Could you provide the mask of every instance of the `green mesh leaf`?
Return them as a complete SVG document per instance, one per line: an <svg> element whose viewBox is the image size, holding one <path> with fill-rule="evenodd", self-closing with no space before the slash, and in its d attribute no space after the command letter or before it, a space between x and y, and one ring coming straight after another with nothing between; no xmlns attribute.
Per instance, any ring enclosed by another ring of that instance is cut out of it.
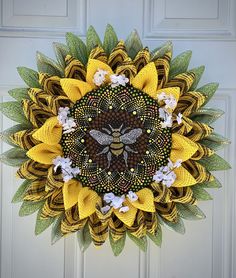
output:
<svg viewBox="0 0 236 278"><path fill-rule="evenodd" d="M71 34L70 32L66 34L66 39L69 50L70 55L82 62L85 65L87 62L88 61L87 48L83 41L78 37L72 33Z"/></svg>
<svg viewBox="0 0 236 278"><path fill-rule="evenodd" d="M21 164L28 160L28 158L26 155L26 151L20 148L16 147L13 148L5 152L0 155L0 161L7 165L14 167L18 167L22 165Z"/></svg>
<svg viewBox="0 0 236 278"><path fill-rule="evenodd" d="M0 110L5 116L14 121L20 123L28 125L28 121L26 118L22 109L22 106L20 102L15 101L12 101L8 102L0 103Z"/></svg>
<svg viewBox="0 0 236 278"><path fill-rule="evenodd" d="M69 51L66 45L61 43L55 42L54 41L53 46L54 52L58 62L62 68L63 69L64 69L66 65L65 63L65 59L67 55L69 52Z"/></svg>
<svg viewBox="0 0 236 278"><path fill-rule="evenodd" d="M160 247L162 242L162 230L160 225L158 224L157 230L155 234L156 235L150 234L152 233L147 232L147 235L155 244L156 245Z"/></svg>
<svg viewBox="0 0 236 278"><path fill-rule="evenodd" d="M23 201L23 199L26 192L30 186L32 182L32 180L25 180L19 187L18 189L14 195L12 199L12 203L24 202Z"/></svg>
<svg viewBox="0 0 236 278"><path fill-rule="evenodd" d="M16 88L8 91L9 95L18 101L22 101L24 99L30 99L29 95L28 94L28 90L30 89L26 88Z"/></svg>
<svg viewBox="0 0 236 278"><path fill-rule="evenodd" d="M41 86L39 82L39 76L38 72L35 71L29 68L25 67L17 67L17 70L19 74L22 79L29 87L36 88L41 88Z"/></svg>
<svg viewBox="0 0 236 278"><path fill-rule="evenodd" d="M55 218L53 224L52 223L51 238L51 242L52 246L54 244L63 237L63 235L61 231L61 222L64 216L63 214Z"/></svg>
<svg viewBox="0 0 236 278"><path fill-rule="evenodd" d="M46 200L42 200L42 201L35 202L29 201L24 201L21 206L19 212L19 216L27 216L32 214L38 210L42 206L45 201Z"/></svg>
<svg viewBox="0 0 236 278"><path fill-rule="evenodd" d="M41 72L46 73L53 76L57 76L62 77L64 73L63 70L60 65L53 60L42 53L37 51L36 56L38 71Z"/></svg>
<svg viewBox="0 0 236 278"><path fill-rule="evenodd" d="M128 37L125 42L125 44L129 57L131 57L132 60L140 50L143 49L143 46L140 38L137 31L135 30L131 32L131 33Z"/></svg>
<svg viewBox="0 0 236 278"><path fill-rule="evenodd" d="M211 195L202 187L200 186L202 185L193 185L195 186L191 186L191 188L193 192L193 197L200 201L204 201L211 200L213 199Z"/></svg>
<svg viewBox="0 0 236 278"><path fill-rule="evenodd" d="M42 210L43 204L42 206L39 210L37 214L36 222L35 227L35 235L39 235L40 234L45 230L53 223L55 219L54 217L46 218L42 218L40 217L42 212Z"/></svg>
<svg viewBox="0 0 236 278"><path fill-rule="evenodd" d="M206 99L203 105L207 104L211 98L212 98L219 86L219 84L217 83L209 83L197 89L197 91L202 93L205 97Z"/></svg>
<svg viewBox="0 0 236 278"><path fill-rule="evenodd" d="M178 213L180 216L181 217L188 220L198 220L206 218L205 214L195 205L187 204L176 203L176 208L177 206Z"/></svg>
<svg viewBox="0 0 236 278"><path fill-rule="evenodd" d="M88 54L90 54L91 50L96 47L98 46L102 46L102 43L96 31L93 26L90 26L87 31L86 40Z"/></svg>
<svg viewBox="0 0 236 278"><path fill-rule="evenodd" d="M142 251L146 252L147 250L147 240L146 236L141 238L138 238L133 235L129 232L127 232L127 233L129 237Z"/></svg>
<svg viewBox="0 0 236 278"><path fill-rule="evenodd" d="M151 52L152 58L152 60L155 60L159 58L164 56L165 53L170 52L172 53L173 51L173 45L171 41L169 41L167 42L159 47L158 47Z"/></svg>
<svg viewBox="0 0 236 278"><path fill-rule="evenodd" d="M220 110L221 109L206 108L202 108L192 114L190 118L194 121L196 121L207 124L208 125L212 124L214 122L224 114L224 111Z"/></svg>
<svg viewBox="0 0 236 278"><path fill-rule="evenodd" d="M0 133L0 139L6 143L12 146L16 146L16 144L14 144L10 138L11 135L19 131L24 130L28 128L29 128L29 126L20 124L18 124L5 130Z"/></svg>
<svg viewBox="0 0 236 278"><path fill-rule="evenodd" d="M171 230L181 234L184 234L185 232L185 228L183 220L179 217L177 222L172 222L168 221L163 218L160 217L159 220L160 220L160 224L161 224L165 226Z"/></svg>
<svg viewBox="0 0 236 278"><path fill-rule="evenodd" d="M211 135L205 138L199 142L200 144L204 145L209 148L215 151L217 151L223 148L227 145L230 144L230 140L226 138L219 134L213 133Z"/></svg>
<svg viewBox="0 0 236 278"><path fill-rule="evenodd" d="M231 168L230 164L217 154L214 154L209 157L202 158L202 159L198 161L201 165L202 165L209 171L215 171L226 170L231 169Z"/></svg>
<svg viewBox="0 0 236 278"><path fill-rule="evenodd" d="M105 32L103 45L104 51L108 54L106 55L110 55L110 54L113 49L118 43L118 39L115 31L111 25L109 24L108 24Z"/></svg>
<svg viewBox="0 0 236 278"><path fill-rule="evenodd" d="M192 51L189 50L182 53L175 57L171 62L170 67L169 80L173 78L179 74L186 72L188 68L192 54Z"/></svg>
<svg viewBox="0 0 236 278"><path fill-rule="evenodd" d="M92 239L90 233L88 224L86 223L84 227L79 231L77 233L77 237L81 252L85 252L88 247L89 247L92 242Z"/></svg>
<svg viewBox="0 0 236 278"><path fill-rule="evenodd" d="M110 243L113 253L115 256L119 256L122 251L123 251L125 244L126 238L126 234L122 235L124 236L119 239L120 240L114 241L114 240L111 235L111 233L109 233L109 239Z"/></svg>
<svg viewBox="0 0 236 278"><path fill-rule="evenodd" d="M191 87L190 86L190 91L194 91L196 88L205 70L205 66L203 64L202 66L189 70L189 71L194 73L195 74L195 78L193 83Z"/></svg>
<svg viewBox="0 0 236 278"><path fill-rule="evenodd" d="M206 188L221 188L222 186L219 180L215 178L214 180L209 182L205 182L198 184L200 186Z"/></svg>

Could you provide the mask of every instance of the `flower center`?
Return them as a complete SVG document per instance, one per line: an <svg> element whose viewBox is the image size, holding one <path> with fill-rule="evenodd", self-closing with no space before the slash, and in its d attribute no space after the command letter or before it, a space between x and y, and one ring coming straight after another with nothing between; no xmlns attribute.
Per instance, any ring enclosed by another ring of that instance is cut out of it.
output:
<svg viewBox="0 0 236 278"><path fill-rule="evenodd" d="M135 192L148 185L152 182L153 176L160 167L166 165L170 154L171 144L171 132L170 128L162 128L159 116L159 107L156 101L143 92L136 89L131 86L120 86L115 87L109 86L100 88L89 93L76 103L70 111L70 116L74 118L76 125L75 130L69 133L63 134L62 141L64 156L71 159L73 167L79 167L81 171L80 176L83 184L92 187L95 191L104 193L111 192L120 195L131 190Z"/></svg>

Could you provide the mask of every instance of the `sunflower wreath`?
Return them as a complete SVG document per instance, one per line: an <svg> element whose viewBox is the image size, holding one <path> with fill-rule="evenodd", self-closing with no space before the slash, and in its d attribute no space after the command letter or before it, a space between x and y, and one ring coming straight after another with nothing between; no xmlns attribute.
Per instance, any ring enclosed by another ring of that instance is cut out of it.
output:
<svg viewBox="0 0 236 278"><path fill-rule="evenodd" d="M150 52L148 48L143 46L136 31L132 32L125 42L118 39L112 27L108 24L103 44L92 26L88 29L86 44L78 37L71 33L66 35L67 45L55 42L54 47L57 63L41 53L37 53L38 72L25 67L18 67L18 73L29 87L13 89L9 93L16 101L2 103L0 109L5 116L20 123L1 133L2 139L14 147L1 155L1 161L9 165L18 167L17 176L25 180L13 198L13 202L23 202L19 212L20 216L29 215L38 210L35 233L39 234L52 224L52 243L70 233L77 232L80 247L84 250L93 242L95 246L101 246L108 237L114 254L118 256L124 247L127 234L142 250L146 250L148 237L159 247L162 238L161 225L165 225L180 233L184 233L184 224L182 219L201 219L205 217L203 213L196 205L198 200L208 200L212 198L204 188L221 187L219 182L209 171L230 169L229 164L214 152L229 143L227 139L215 133L210 125L222 115L222 111L204 107L218 88L218 84L210 83L196 88L204 70L203 66L187 71L191 56L191 51L186 51L172 60L172 44L169 42Z"/></svg>

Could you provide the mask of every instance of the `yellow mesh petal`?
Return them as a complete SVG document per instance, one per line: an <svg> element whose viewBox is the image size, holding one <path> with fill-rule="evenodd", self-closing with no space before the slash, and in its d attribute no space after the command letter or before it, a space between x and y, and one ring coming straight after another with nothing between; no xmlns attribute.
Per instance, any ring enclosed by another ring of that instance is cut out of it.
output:
<svg viewBox="0 0 236 278"><path fill-rule="evenodd" d="M155 212L154 200L154 196L151 190L144 188L137 192L136 193L138 197L138 200L133 202L132 201L132 205L138 209L149 212Z"/></svg>
<svg viewBox="0 0 236 278"><path fill-rule="evenodd" d="M80 191L78 197L78 206L80 219L83 219L89 216L95 212L96 208L96 203L99 202L100 197L98 195L95 191L92 190L87 187L83 187Z"/></svg>
<svg viewBox="0 0 236 278"><path fill-rule="evenodd" d="M80 191L82 187L81 183L77 180L75 179L71 179L71 180L65 183L64 182L63 189L63 195L64 205L66 210L70 208L75 205L78 201L78 199L79 191Z"/></svg>
<svg viewBox="0 0 236 278"><path fill-rule="evenodd" d="M32 148L27 152L27 156L33 160L40 163L48 165L52 164L53 159L58 156L62 155L62 148L59 144L55 145L49 145L45 143L41 143Z"/></svg>
<svg viewBox="0 0 236 278"><path fill-rule="evenodd" d="M172 186L173 187L182 187L189 186L193 185L197 183L196 179L183 167L181 166L178 168L174 169L174 173L176 174L176 179Z"/></svg>
<svg viewBox="0 0 236 278"><path fill-rule="evenodd" d="M141 70L134 78L132 81L132 85L136 88L145 92L149 95L154 98L156 98L156 94L158 81L158 77L156 68L154 62L152 62L148 64L143 68Z"/></svg>
<svg viewBox="0 0 236 278"><path fill-rule="evenodd" d="M114 213L117 217L118 218L126 225L130 227L132 226L135 220L136 214L137 212L137 208L136 208L130 203L126 200L125 202L124 200L123 206L128 206L129 208L130 209L126 212L119 212L119 209L114 209Z"/></svg>
<svg viewBox="0 0 236 278"><path fill-rule="evenodd" d="M180 96L180 88L178 87L172 87L168 88L165 88L157 90L156 94L156 98L159 97L157 96L163 92L168 96L172 95L176 100L177 102L177 104ZM161 102L159 102L160 105L164 104L162 100ZM172 109L174 110L176 106Z"/></svg>
<svg viewBox="0 0 236 278"><path fill-rule="evenodd" d="M172 147L170 157L171 161L175 162L179 159L181 159L183 161L185 161L191 158L198 149L198 145L186 137L178 134L173 133L172 136Z"/></svg>
<svg viewBox="0 0 236 278"><path fill-rule="evenodd" d="M87 71L86 80L91 86L92 88L96 88L96 86L93 80L94 79L94 75L99 69L104 70L108 72L106 76L106 80L105 83L109 83L110 81L110 80L109 76L114 73L113 72L109 65L106 64L98 60L93 59L89 59L87 67Z"/></svg>
<svg viewBox="0 0 236 278"><path fill-rule="evenodd" d="M61 84L63 90L70 100L75 103L76 101L80 99L87 93L92 90L92 87L87 83L83 81L69 78L64 78L60 80L60 84Z"/></svg>
<svg viewBox="0 0 236 278"><path fill-rule="evenodd" d="M33 138L44 143L51 145L55 145L59 143L61 139L62 135L62 127L59 123L57 117L52 117L48 119L47 119L43 126L38 129L33 135Z"/></svg>

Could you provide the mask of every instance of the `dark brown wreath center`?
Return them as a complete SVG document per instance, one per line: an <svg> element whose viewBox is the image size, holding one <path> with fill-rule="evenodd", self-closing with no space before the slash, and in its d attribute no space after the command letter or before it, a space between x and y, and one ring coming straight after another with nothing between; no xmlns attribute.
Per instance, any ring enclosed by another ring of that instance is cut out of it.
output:
<svg viewBox="0 0 236 278"><path fill-rule="evenodd" d="M131 86L118 86L114 88L110 86L106 86L90 92L80 99L70 110L70 116L76 121L76 128L74 132L63 134L61 144L62 144L64 156L71 159L74 167L79 167L81 171L78 177L84 186L88 186L100 193L112 192L118 195L122 195L130 190L137 191L144 187L148 187L152 181L155 173L160 167L167 164L171 148L171 129L161 127L161 121L159 117L159 108L158 103L147 94Z"/></svg>

